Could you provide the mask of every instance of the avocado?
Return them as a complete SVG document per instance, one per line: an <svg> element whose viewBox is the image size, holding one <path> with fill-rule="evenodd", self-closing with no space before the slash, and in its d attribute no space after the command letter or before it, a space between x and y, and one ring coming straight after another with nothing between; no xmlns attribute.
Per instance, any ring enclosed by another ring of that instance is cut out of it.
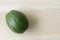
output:
<svg viewBox="0 0 60 40"><path fill-rule="evenodd" d="M25 29L26 31L29 25L28 19L27 19L26 15L19 11L15 10L12 10L6 14L6 22L11 31L17 33L24 33L25 31Z"/></svg>

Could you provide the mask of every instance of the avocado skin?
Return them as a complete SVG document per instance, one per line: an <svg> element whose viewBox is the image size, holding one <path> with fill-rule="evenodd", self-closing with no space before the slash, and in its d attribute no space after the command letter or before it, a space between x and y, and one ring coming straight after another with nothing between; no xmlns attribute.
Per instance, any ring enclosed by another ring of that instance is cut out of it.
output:
<svg viewBox="0 0 60 40"><path fill-rule="evenodd" d="M11 30L16 33L22 33L27 29L29 25L27 17L23 14L23 13L16 10L12 10L6 14L6 22L8 26L10 29Z"/></svg>

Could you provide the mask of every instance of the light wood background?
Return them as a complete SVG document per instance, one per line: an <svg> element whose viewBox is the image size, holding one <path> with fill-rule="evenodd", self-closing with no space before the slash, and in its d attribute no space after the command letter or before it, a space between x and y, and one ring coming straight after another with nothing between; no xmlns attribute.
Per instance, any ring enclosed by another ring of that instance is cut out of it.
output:
<svg viewBox="0 0 60 40"><path fill-rule="evenodd" d="M0 40L60 40L60 0L0 0ZM18 10L24 13L27 17L29 21L29 25L30 24L28 29L23 33L25 34L17 34L12 32L8 27L6 23L5 17L6 13L10 11L11 10Z"/></svg>

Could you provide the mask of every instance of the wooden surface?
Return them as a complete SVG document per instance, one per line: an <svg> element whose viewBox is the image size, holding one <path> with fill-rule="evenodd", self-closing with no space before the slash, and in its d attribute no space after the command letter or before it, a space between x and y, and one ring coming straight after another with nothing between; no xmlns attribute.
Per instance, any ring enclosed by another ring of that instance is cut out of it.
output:
<svg viewBox="0 0 60 40"><path fill-rule="evenodd" d="M0 0L0 40L60 40L60 0ZM6 13L10 11L11 10L18 10L24 13L27 17L29 21L29 25L30 24L28 29L22 34L18 34L11 32L11 31L8 27L6 23L5 17Z"/></svg>

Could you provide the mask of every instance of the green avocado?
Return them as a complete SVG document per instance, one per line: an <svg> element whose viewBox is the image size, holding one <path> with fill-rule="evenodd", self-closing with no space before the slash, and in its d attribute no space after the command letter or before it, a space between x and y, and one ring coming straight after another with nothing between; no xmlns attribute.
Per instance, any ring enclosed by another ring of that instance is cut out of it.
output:
<svg viewBox="0 0 60 40"><path fill-rule="evenodd" d="M18 33L24 33L26 29L27 29L29 25L27 17L21 12L20 12L16 10L12 10L6 14L6 22L8 26L13 32Z"/></svg>

